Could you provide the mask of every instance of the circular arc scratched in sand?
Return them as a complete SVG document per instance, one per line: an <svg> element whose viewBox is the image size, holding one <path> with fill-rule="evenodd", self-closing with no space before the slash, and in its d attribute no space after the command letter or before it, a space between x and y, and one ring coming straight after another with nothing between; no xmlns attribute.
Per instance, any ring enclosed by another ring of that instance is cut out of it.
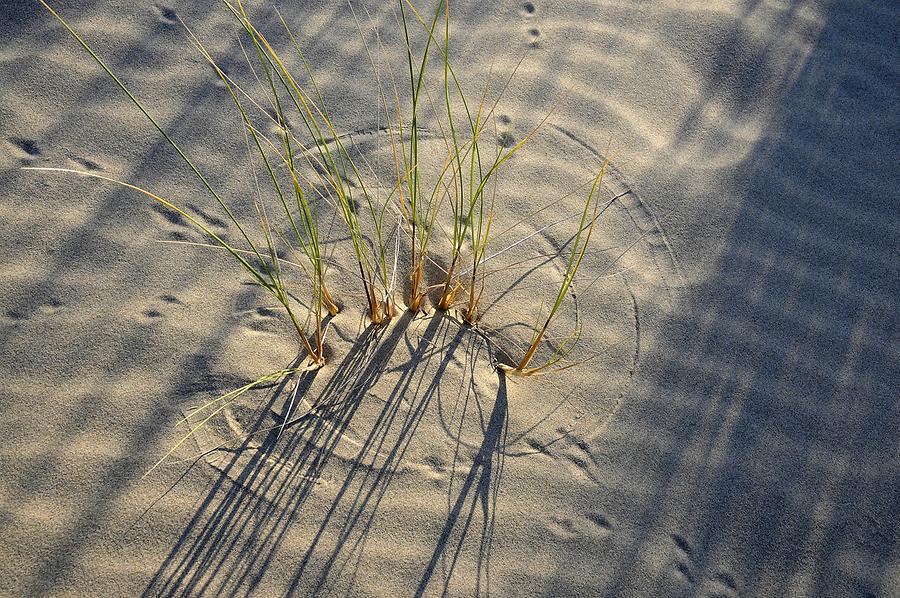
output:
<svg viewBox="0 0 900 598"><path fill-rule="evenodd" d="M384 330L359 341L359 318L338 316L330 323L329 342L333 360L304 390L302 409L313 408L306 417L318 420L316 425L305 423L293 432L306 437L301 444L327 444L333 457L357 464L362 456L375 466L404 446L404 466L440 472L458 460L461 452L478 453L495 416L503 419L504 433L493 448L511 456L539 451L576 430L582 437L596 435L620 406L640 360L641 344L647 325L670 308L679 277L676 261L650 207L638 197L614 165L607 166L600 203L605 209L561 316L547 337L558 342L578 324L583 325L583 336L570 359L581 364L563 372L522 379L508 376L501 381L494 367L499 346L511 353L527 343L538 305L553 300L589 186L585 184L604 157L598 150L563 127L552 123L512 159L497 188L493 244L487 254L500 253L484 264L489 274L483 300L481 334L470 330L451 317L400 317ZM389 180L388 132L380 128L344 135L343 142L374 178L370 188L378 188L378 180ZM230 409L228 429L242 436L252 432L250 414ZM425 133L420 141L422 154L437 157L447 150L438 136ZM449 240L438 230L430 251L432 255L449 254ZM496 408L500 396L506 404L499 415ZM292 451L281 452L281 458L291 460ZM438 272L447 265L436 258Z"/></svg>

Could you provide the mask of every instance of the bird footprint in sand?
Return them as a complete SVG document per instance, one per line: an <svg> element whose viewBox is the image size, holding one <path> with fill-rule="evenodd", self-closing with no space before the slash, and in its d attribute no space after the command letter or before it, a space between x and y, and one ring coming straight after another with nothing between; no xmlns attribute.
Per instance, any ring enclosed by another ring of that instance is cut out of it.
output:
<svg viewBox="0 0 900 598"><path fill-rule="evenodd" d="M270 333L277 332L280 328L280 319L279 312L273 307L258 306L247 310L241 311L238 315L246 329L255 333Z"/></svg>
<svg viewBox="0 0 900 598"><path fill-rule="evenodd" d="M168 6L161 4L156 4L154 7L158 20L165 25L171 25L176 23L178 19L177 15L174 9Z"/></svg>
<svg viewBox="0 0 900 598"><path fill-rule="evenodd" d="M497 143L504 148L513 148L516 144L516 140L511 131L511 125L512 121L510 117L505 115L500 115L497 120L499 127Z"/></svg>
<svg viewBox="0 0 900 598"><path fill-rule="evenodd" d="M684 536L677 534L671 536L673 544L673 557L674 573L676 578L691 585L700 582L701 590L700 595L710 598L733 598L739 596L736 583L731 575L727 573L718 573L714 577L700 580L697 573L696 553L692 545Z"/></svg>
<svg viewBox="0 0 900 598"><path fill-rule="evenodd" d="M691 584L695 583L696 579L694 573L693 550L689 542L682 536L676 534L672 536L675 549L674 554L674 565L676 574Z"/></svg>
<svg viewBox="0 0 900 598"><path fill-rule="evenodd" d="M521 7L519 12L526 24L530 23L534 18L538 9L535 4L531 2L525 2ZM532 47L539 47L541 34L540 30L532 24L526 28L526 37L528 44Z"/></svg>
<svg viewBox="0 0 900 598"><path fill-rule="evenodd" d="M570 464L578 475L582 476L595 483L600 483L600 474L598 462L592 453L589 446L583 439L573 436L569 438L570 443L562 452L562 456L569 461Z"/></svg>
<svg viewBox="0 0 900 598"><path fill-rule="evenodd" d="M155 299L142 311L141 315L142 323L148 325L168 315L170 307L176 305L180 306L185 304L173 295L166 294L160 296Z"/></svg>
<svg viewBox="0 0 900 598"><path fill-rule="evenodd" d="M547 527L554 536L566 540L572 540L578 538L584 538L593 539L602 538L610 534L613 529L613 525L608 517L600 513L591 511L574 517L553 516Z"/></svg>
<svg viewBox="0 0 900 598"><path fill-rule="evenodd" d="M185 241L191 239L197 239L199 234L195 226L182 215L159 204L152 204L151 208L158 216L157 220L161 229L167 232L168 238L175 241ZM226 234L227 226L225 221L209 214L195 206L189 206L189 213L193 212L194 217L215 234L222 237Z"/></svg>
<svg viewBox="0 0 900 598"><path fill-rule="evenodd" d="M48 316L52 316L61 310L64 306L63 302L58 299L51 297L39 303L25 307L15 308L8 309L5 314L6 318L13 321L22 321L30 319L33 317Z"/></svg>
<svg viewBox="0 0 900 598"><path fill-rule="evenodd" d="M69 160L76 169L82 169L88 171L97 171L103 169L101 165L97 162L90 159L78 157L74 157Z"/></svg>
<svg viewBox="0 0 900 598"><path fill-rule="evenodd" d="M10 149L10 153L19 160L21 164L26 165L30 164L40 157L42 153L35 141L23 138L12 137L7 139Z"/></svg>

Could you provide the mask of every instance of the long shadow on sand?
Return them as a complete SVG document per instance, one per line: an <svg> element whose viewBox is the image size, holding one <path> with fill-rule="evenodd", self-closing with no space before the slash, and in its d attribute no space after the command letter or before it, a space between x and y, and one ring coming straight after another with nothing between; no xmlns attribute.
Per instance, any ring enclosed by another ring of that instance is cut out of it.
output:
<svg viewBox="0 0 900 598"><path fill-rule="evenodd" d="M314 397L306 396L315 409L291 422L280 439L274 429L256 450L237 447L179 539L145 589L145 596L197 594L250 595L276 563L283 577L284 555L275 556L300 517L319 522L316 531L301 544L307 549L289 565L294 569L284 585L286 595L315 595L334 592L334 583L343 588L353 587L356 572L381 505L432 402L439 396L442 377L458 349L468 353L464 340L473 333L441 313L430 318L424 331L411 334L408 312L389 328L369 327ZM456 493L419 586L419 594L427 587L439 561L449 552L451 559L445 578L448 582L478 506L483 520L477 569L487 572L494 506L502 465L500 450L506 430L506 384L502 377L483 442L470 469ZM400 342L407 343L408 359L395 369L401 372L374 419L369 415L362 424L369 433L349 457L338 449L364 399L382 378ZM325 508L317 495L325 471L333 472L336 464L342 476L328 493ZM262 426L268 414L290 389L280 388L272 395L255 425Z"/></svg>

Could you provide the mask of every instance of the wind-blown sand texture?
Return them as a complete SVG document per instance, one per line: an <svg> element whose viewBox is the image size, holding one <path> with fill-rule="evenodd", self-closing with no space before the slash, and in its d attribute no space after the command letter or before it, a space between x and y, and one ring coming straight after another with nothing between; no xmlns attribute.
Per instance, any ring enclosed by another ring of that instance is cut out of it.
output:
<svg viewBox="0 0 900 598"><path fill-rule="evenodd" d="M133 193L92 180L20 169L23 165L69 167L115 176L179 200L219 233L229 230L184 166L95 64L36 2L10 0L0 7L0 370L2 378L0 595L112 595L900 596L900 109L900 11L888 1L610 1L451 2L456 66L473 87L525 59L497 110L501 139L519 139L556 107L545 127L503 173L497 216L512 223L586 181L612 138L612 162L602 193L609 205L575 290L585 327L581 367L524 381L496 373L487 341L448 315L400 316L384 329L363 329L363 303L353 279L335 266L333 293L348 305L329 328L330 365L302 379L292 426L211 451L228 439L281 423L293 386L267 388L243 399L176 455L181 461L141 477L178 437L172 426L193 407L292 361L298 348L269 297L241 280L225 252L157 242L203 238L183 220ZM237 199L251 188L238 118L215 74L185 38L177 18L188 22L230 73L245 65L232 18L214 1L160 3L78 0L57 7L137 93L226 195ZM283 3L278 6L300 35L334 118L360 155L376 164L385 146L374 94L374 76L348 3ZM551 301L560 261L514 264L520 256L554 253L566 235L541 233L497 260L485 294L484 326L523 337L540 300ZM369 43L377 26L387 46L376 58L384 69L404 66L388 41L396 19L392 3L353 3ZM584 194L563 199L504 238L511 243L578 209ZM263 24L275 25L269 2L249 2Z"/></svg>

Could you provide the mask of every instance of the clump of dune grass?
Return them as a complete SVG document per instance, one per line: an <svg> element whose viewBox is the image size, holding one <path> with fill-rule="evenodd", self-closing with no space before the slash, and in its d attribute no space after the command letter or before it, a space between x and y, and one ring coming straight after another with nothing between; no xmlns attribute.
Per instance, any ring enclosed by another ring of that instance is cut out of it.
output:
<svg viewBox="0 0 900 598"><path fill-rule="evenodd" d="M451 62L450 0L440 0L434 14L424 18L409 0L398 0L398 28L404 43L411 104L405 110L392 73L392 102L379 81L377 93L384 112L391 149L393 177L388 198L379 198L360 162L351 154L316 82L313 67L281 13L276 12L304 77L291 71L291 58L277 50L266 34L257 27L243 0L222 0L248 44L244 56L265 97L256 99L218 65L214 56L183 22L184 29L194 47L214 69L238 115L256 188L253 225L242 220L181 147L91 47L45 0L39 0L133 103L192 172L240 235L236 243L213 231L181 204L134 184L97 173L63 168L31 168L37 170L91 177L138 192L185 218L215 246L227 251L246 275L281 304L308 362L302 367L279 369L207 403L184 419L191 429L154 467L159 466L213 417L250 390L325 365L325 313L336 317L341 308L329 291L323 232L319 219L322 202L334 210L347 232L371 323L380 325L395 315L394 278L400 243L399 234L391 271L384 225L391 208L410 244L407 309L421 312L429 288L440 288L436 308L446 310L460 303L463 321L477 325L479 304L486 282L485 261L517 246L523 239L485 258L491 239L498 180L502 169L550 117L551 111L514 146L496 142L495 112L522 61L518 62L494 99L488 100L492 73L488 73L482 92L472 100ZM606 166L604 161L588 193L558 291L549 308L539 307L528 346L516 363L498 366L509 373L526 376L558 369L582 336L579 323L538 366L532 363L560 311L579 270L601 212L596 199ZM448 205L453 224L448 235L451 249L441 281L429 286L425 270L441 206ZM424 113L429 105L438 123L446 152L439 164L427 163L420 146ZM432 54L440 61L442 100L438 109L428 94L426 75ZM416 22L426 38L420 55L413 52ZM260 118L274 125L275 137L260 131ZM297 259L289 261L279 255L284 247ZM310 297L306 307L295 296ZM298 121L302 136L289 123ZM266 184L260 185L257 170L261 171ZM288 266L296 269L296 277L284 270ZM274 198L274 210L263 197Z"/></svg>

